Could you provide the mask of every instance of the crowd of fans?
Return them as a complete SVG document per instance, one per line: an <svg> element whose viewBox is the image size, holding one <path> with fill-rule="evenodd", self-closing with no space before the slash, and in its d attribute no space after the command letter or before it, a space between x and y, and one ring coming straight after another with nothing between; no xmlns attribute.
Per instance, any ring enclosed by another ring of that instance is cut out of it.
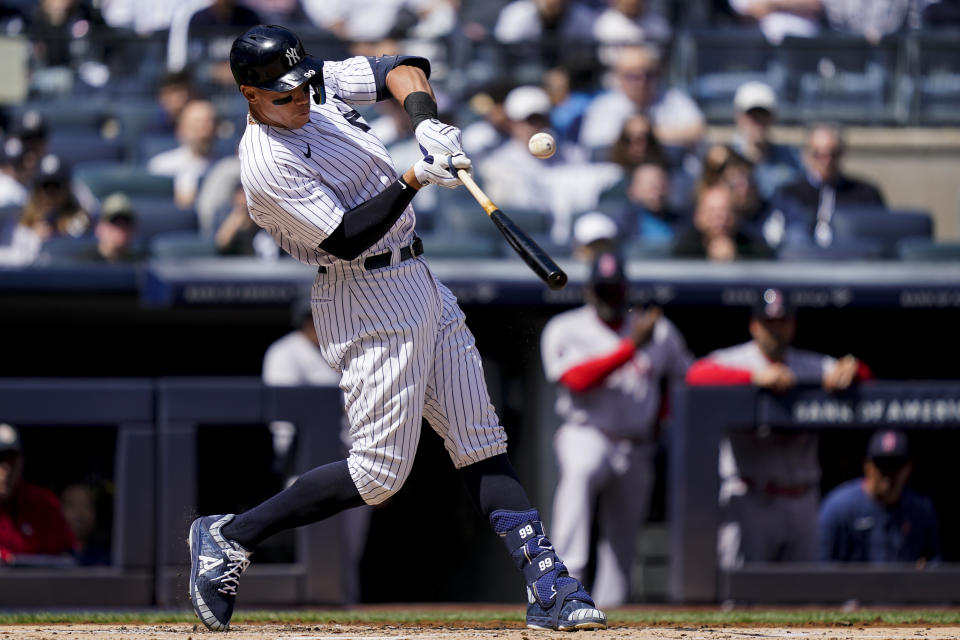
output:
<svg viewBox="0 0 960 640"><path fill-rule="evenodd" d="M29 40L27 101L5 109L0 175L0 264L23 265L62 259L120 262L149 257L158 235L178 233L192 254L254 255L277 260L278 252L244 215L235 154L245 115L225 58L233 37L251 24L266 22L311 25L324 45L317 55L369 55L394 52L421 53L431 58L445 118L459 125L482 186L496 202L530 224L529 231L560 256L575 251L575 221L586 213L601 213L613 219L628 257L669 256L715 260L791 258L810 255L863 258L896 257L896 248L870 239L837 235L831 222L836 211L884 212L884 189L847 175L843 168L844 132L837 124L809 122L802 149L778 143L770 134L782 101L777 88L756 80L742 82L731 99L735 133L729 144L708 144L705 112L688 92L670 82L668 58L677 33L692 27L736 28L761 33L773 43L833 31L863 37L864 48L890 34L956 24L960 8L956 0L738 0L685 3L657 0L520 0L487 3L451 0L332 1L328 0L168 0L143 6L124 0L7 0L0 4L0 28ZM424 193L416 201L420 229L441 256L444 244L464 234L456 212L475 208L468 194ZM400 167L418 152L404 114L388 101L360 112L388 146ZM105 190L96 185L96 172L111 164L170 179L140 193L132 183ZM79 117L41 108L47 100L82 111L100 95L111 95L100 120L78 124ZM558 154L546 161L527 153L526 142L537 131L550 131L558 140ZM484 60L478 48L465 61L447 44L461 39L500 46L503 60ZM126 42L161 42L156 64L134 67ZM113 195L126 195L125 215L110 221L103 204ZM122 106L134 102L149 105L138 119L124 118ZM104 249L104 237L119 237L124 228L123 250ZM532 63L537 72L523 76Z"/></svg>

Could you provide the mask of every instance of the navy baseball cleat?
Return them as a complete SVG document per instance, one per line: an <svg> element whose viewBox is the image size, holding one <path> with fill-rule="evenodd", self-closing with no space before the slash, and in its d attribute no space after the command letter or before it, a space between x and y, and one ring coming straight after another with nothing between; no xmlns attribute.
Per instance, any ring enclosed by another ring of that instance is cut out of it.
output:
<svg viewBox="0 0 960 640"><path fill-rule="evenodd" d="M546 536L537 509L520 512L499 510L492 513L490 519L495 532L502 538L516 565L522 572L527 583L528 607L526 617L527 627L534 629L567 631L607 629L607 616L596 607L592 599L580 583L568 574L567 569L557 556L552 545Z"/></svg>
<svg viewBox="0 0 960 640"><path fill-rule="evenodd" d="M239 577L250 564L249 557L251 553L236 542L223 537L220 529L234 518L233 514L200 517L193 521L190 529L189 538L191 566L189 594L196 614L209 629L215 631L227 631L233 613Z"/></svg>

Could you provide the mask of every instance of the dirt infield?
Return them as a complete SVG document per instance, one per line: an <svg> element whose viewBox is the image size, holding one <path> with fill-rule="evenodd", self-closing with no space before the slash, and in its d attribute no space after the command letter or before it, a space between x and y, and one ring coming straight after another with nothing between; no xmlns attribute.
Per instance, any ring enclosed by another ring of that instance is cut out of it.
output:
<svg viewBox="0 0 960 640"><path fill-rule="evenodd" d="M219 638L226 640L400 640L613 640L754 640L766 638L805 640L918 640L943 640L960 638L960 627L916 626L891 627L863 626L817 628L805 627L701 626L695 627L673 626L664 627L614 626L605 631L570 633L528 630L520 627L461 628L438 626L347 625L255 624L239 624L226 635L216 634L191 624L149 625L109 625L65 624L61 625L0 625L0 640L197 640Z"/></svg>

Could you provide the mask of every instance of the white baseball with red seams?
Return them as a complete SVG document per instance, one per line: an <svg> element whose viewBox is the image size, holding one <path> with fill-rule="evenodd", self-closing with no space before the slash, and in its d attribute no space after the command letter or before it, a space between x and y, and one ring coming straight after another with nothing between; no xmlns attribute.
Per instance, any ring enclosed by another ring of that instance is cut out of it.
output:
<svg viewBox="0 0 960 640"><path fill-rule="evenodd" d="M528 148L531 154L539 158L544 159L551 157L556 151L556 143L552 135L544 132L540 132L532 135L528 142Z"/></svg>

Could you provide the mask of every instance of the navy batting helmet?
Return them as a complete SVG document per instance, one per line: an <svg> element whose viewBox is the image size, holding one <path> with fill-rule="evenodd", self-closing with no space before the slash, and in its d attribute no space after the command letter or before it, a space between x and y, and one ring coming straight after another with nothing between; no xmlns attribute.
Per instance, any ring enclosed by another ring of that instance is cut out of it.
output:
<svg viewBox="0 0 960 640"><path fill-rule="evenodd" d="M309 81L321 95L314 97L322 103L322 72L323 62L307 54L300 39L290 30L278 25L256 25L234 40L230 54L230 67L237 84L251 86L270 91L285 92L296 88Z"/></svg>

